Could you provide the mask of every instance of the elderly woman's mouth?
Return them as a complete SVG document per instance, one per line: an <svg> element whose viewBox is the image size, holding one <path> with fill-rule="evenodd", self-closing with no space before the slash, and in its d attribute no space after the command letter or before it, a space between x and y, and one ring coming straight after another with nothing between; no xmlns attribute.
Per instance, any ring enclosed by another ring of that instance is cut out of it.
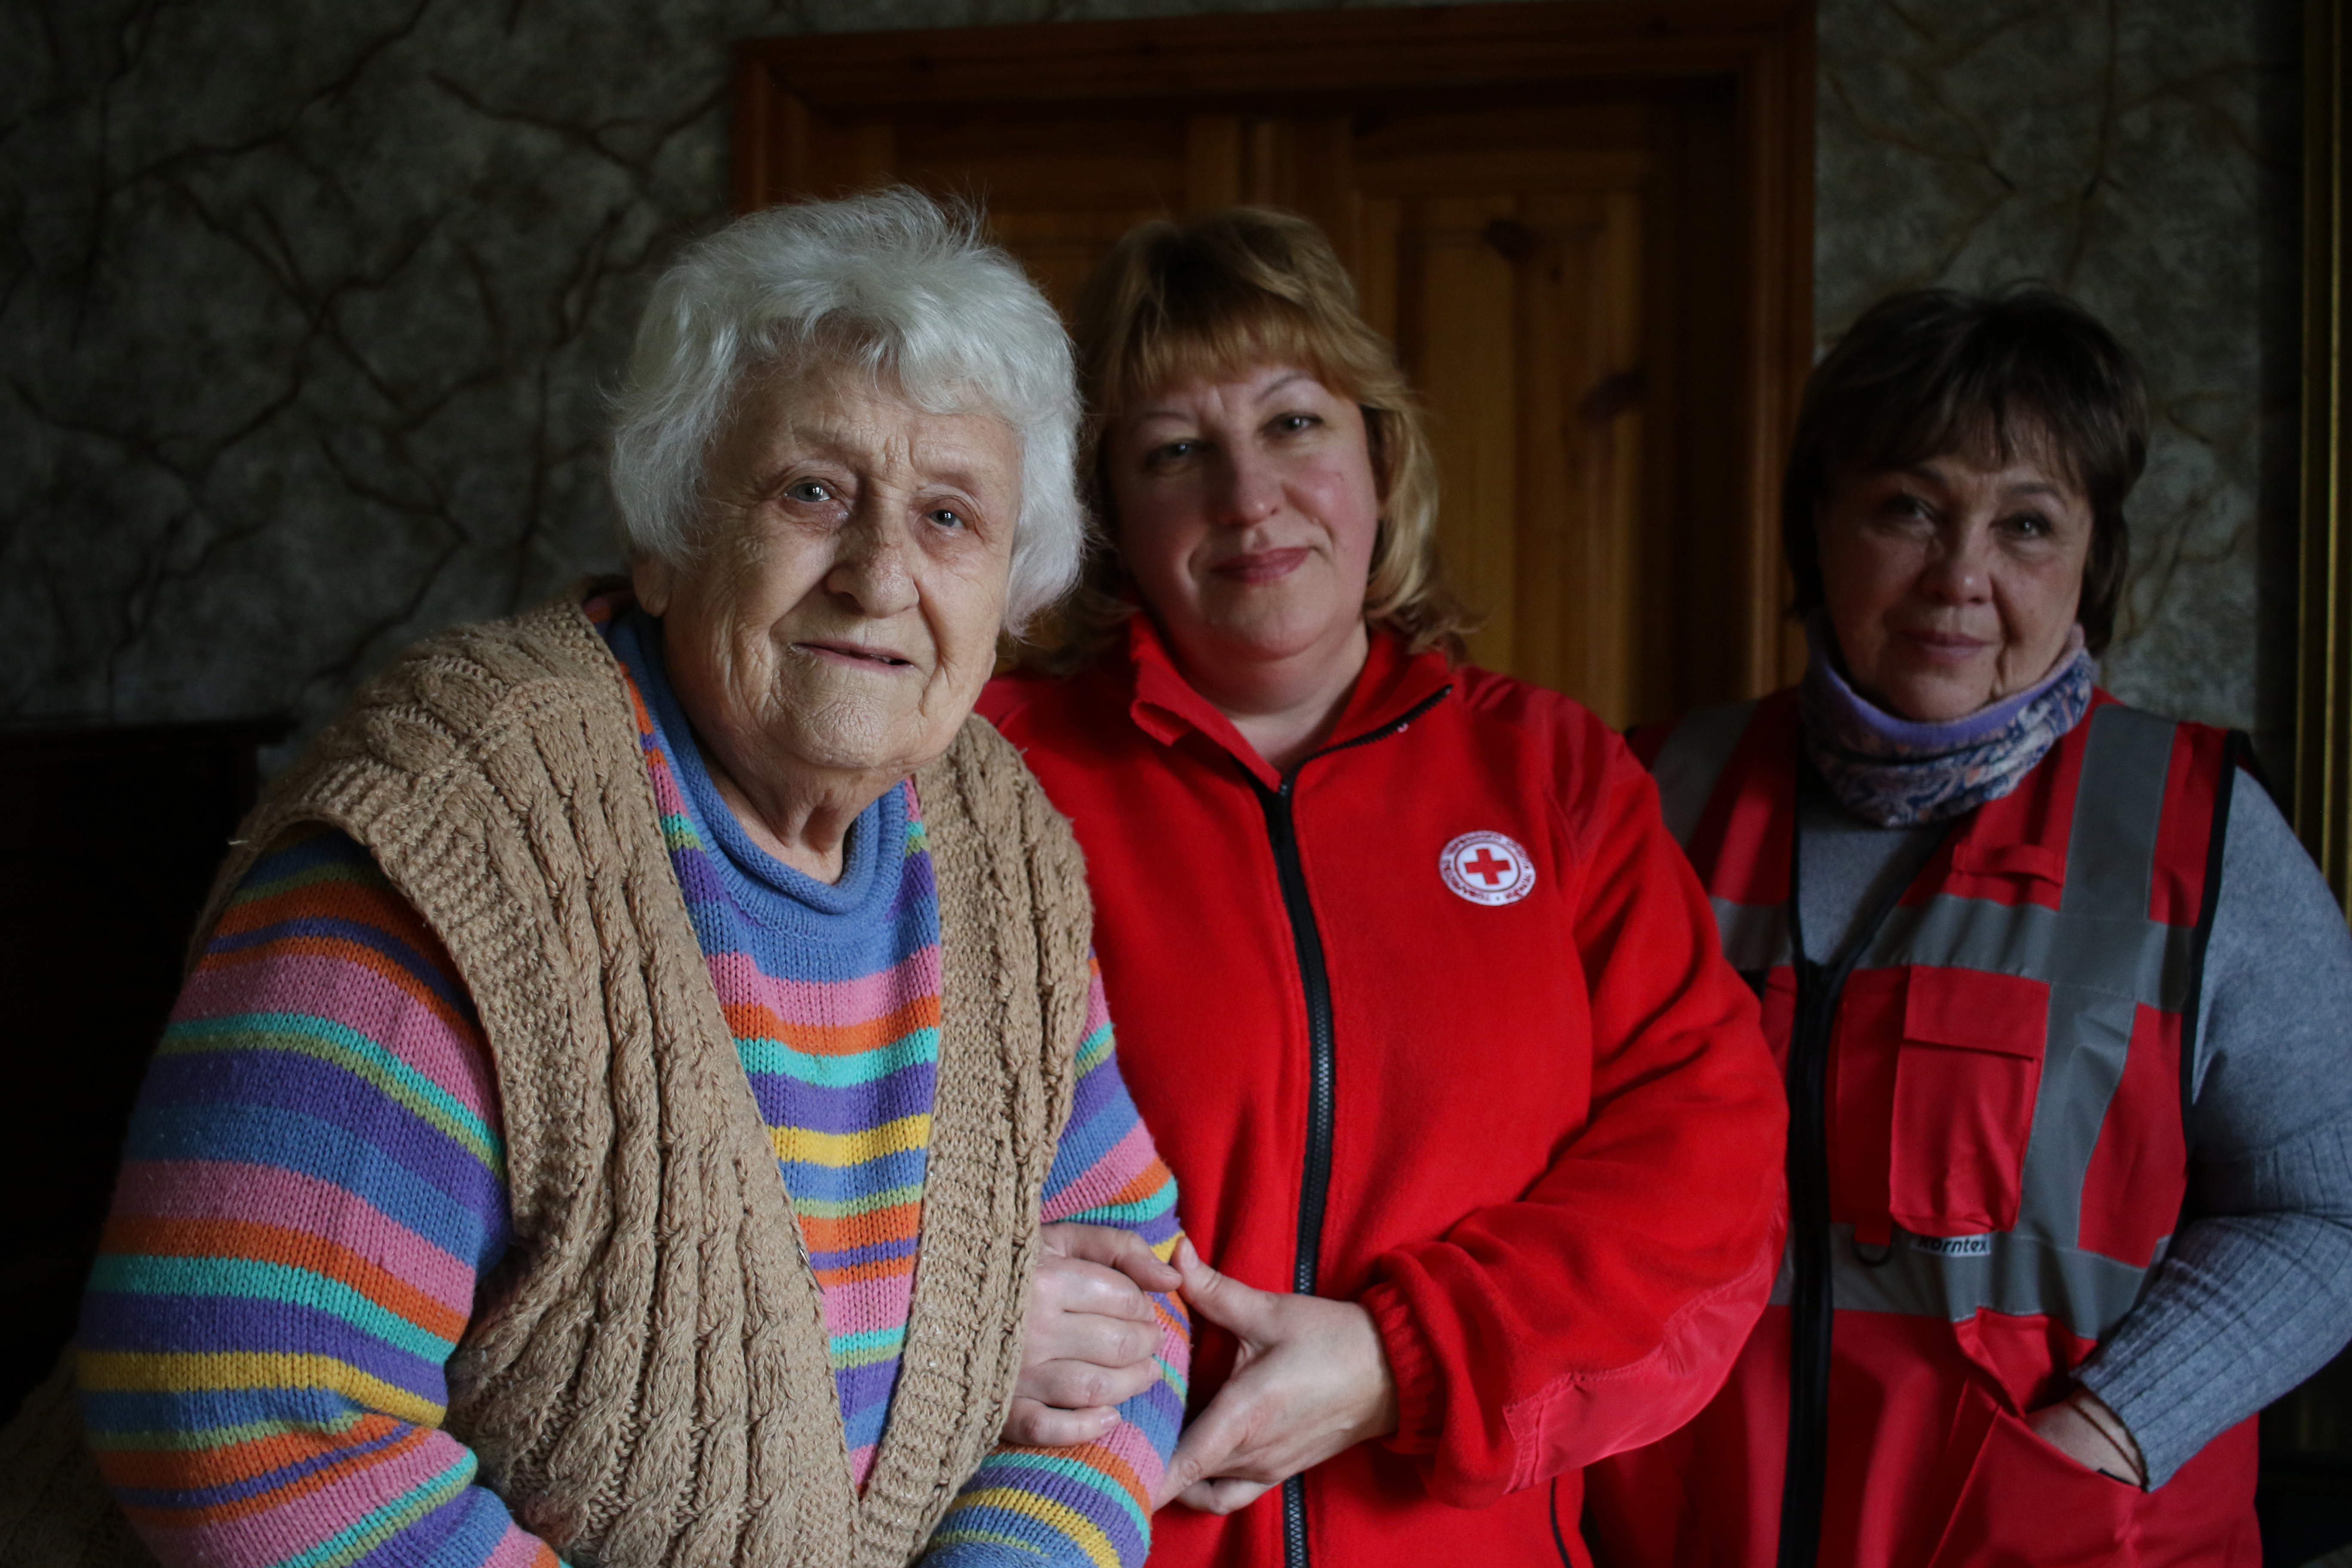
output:
<svg viewBox="0 0 2352 1568"><path fill-rule="evenodd" d="M789 645L795 650L831 662L837 662L856 667L913 668L913 661L887 649L866 647L853 643L801 641Z"/></svg>

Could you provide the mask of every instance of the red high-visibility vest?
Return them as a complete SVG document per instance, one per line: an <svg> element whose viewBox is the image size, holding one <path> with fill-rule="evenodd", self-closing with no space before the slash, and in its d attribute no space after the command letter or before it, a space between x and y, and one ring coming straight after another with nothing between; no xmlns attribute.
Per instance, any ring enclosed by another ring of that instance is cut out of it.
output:
<svg viewBox="0 0 2352 1568"><path fill-rule="evenodd" d="M1791 1236L1770 1304L1720 1394L1682 1432L1588 1470L1588 1532L1601 1563L1769 1568L2257 1563L2254 1421L2221 1435L2153 1493L2087 1470L2033 1436L2022 1418L2066 1392L2070 1375L2128 1313L2165 1254L2187 1194L2186 1119L2198 1004L2239 738L2127 709L2105 694L2013 792L1959 818L1841 974L1823 950L1842 933L1808 933L1801 957L1790 939L1801 750L1793 690L1703 713L1635 741L1659 784L1667 824L1686 848L1714 903L1727 954L1762 994L1766 1033L1790 1082Z"/></svg>

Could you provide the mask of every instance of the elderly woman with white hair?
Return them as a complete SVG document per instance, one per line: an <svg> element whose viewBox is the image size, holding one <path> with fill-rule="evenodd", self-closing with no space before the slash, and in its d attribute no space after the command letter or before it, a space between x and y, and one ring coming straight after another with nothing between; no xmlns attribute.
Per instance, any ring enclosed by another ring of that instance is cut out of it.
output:
<svg viewBox="0 0 2352 1568"><path fill-rule="evenodd" d="M1089 948L1090 910L1076 845L1010 746L971 713L998 645L1073 581L1081 546L1070 351L1052 310L1010 260L920 196L902 191L758 214L693 247L655 289L622 397L612 469L628 530L634 584L593 585L523 616L437 635L396 659L270 790L237 837L138 1110L79 1338L79 1398L57 1377L0 1440L0 1553L12 1563L803 1564L1139 1562L1181 1409L1188 1337L1180 1306L1160 1299L1163 1375L1096 1442L1052 1451L1001 1447L1042 1220L1122 1226L1166 1258L1177 1244L1173 1188L1120 1083Z"/></svg>

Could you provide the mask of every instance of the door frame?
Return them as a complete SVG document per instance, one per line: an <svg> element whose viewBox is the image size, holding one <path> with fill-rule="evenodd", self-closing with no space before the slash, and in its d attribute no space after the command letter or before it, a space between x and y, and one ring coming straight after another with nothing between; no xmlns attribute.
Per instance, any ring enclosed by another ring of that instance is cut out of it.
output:
<svg viewBox="0 0 2352 1568"><path fill-rule="evenodd" d="M2347 46L2344 0L2305 0L2305 292L2299 646L2293 803L2297 830L2341 902L2352 910L2352 526L2347 526L2347 461L2352 455L2352 391L2345 365L2346 270L2352 240L2346 233L2347 137L2344 80Z"/></svg>
<svg viewBox="0 0 2352 1568"><path fill-rule="evenodd" d="M992 103L1188 99L1528 83L1717 78L1732 85L1740 155L1741 340L1736 358L1745 614L1738 661L1747 692L1759 695L1786 682L1801 668L1802 647L1780 612L1790 597L1780 552L1780 482L1784 449L1812 357L1814 69L1813 0L1542 0L1519 4L1244 15L787 37L742 41L735 47L732 193L736 211L748 212L807 192L807 146L814 116L926 104L967 110Z"/></svg>

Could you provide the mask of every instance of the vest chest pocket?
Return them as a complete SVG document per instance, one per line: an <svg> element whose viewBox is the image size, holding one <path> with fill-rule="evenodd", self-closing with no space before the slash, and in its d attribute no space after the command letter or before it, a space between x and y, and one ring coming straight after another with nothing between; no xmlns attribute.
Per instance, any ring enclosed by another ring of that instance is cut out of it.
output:
<svg viewBox="0 0 2352 1568"><path fill-rule="evenodd" d="M2024 1162L2045 1050L2049 1001L2047 982L1982 971L1916 966L1903 972L1902 1039L1895 1065L1888 1173L1889 1211L1893 1221L1916 1235L1949 1237L2010 1230L2019 1218Z"/></svg>

